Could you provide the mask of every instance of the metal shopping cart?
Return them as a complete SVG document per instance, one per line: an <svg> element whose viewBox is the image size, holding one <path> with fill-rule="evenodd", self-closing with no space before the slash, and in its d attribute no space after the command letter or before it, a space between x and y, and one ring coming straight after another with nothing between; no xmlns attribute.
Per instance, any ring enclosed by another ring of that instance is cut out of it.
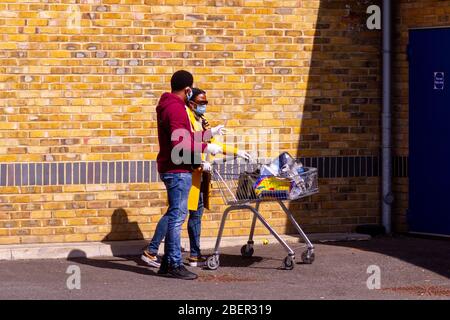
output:
<svg viewBox="0 0 450 320"><path fill-rule="evenodd" d="M301 183L301 192L293 195L285 190L268 191L258 192L254 187L257 182L261 177L258 172L261 164L256 164L256 170L239 172L239 166L222 163L223 164L213 163L212 172L213 183L219 190L224 202L228 207L223 214L215 246L214 253L207 260L207 268L211 270L216 270L219 266L219 249L222 236L227 217L230 212L238 210L250 210L253 214L253 218L250 231L249 239L245 245L241 247L241 255L244 257L251 257L254 252L254 243L253 238L257 219L262 223L286 250L288 254L283 261L282 268L289 270L294 269L295 253L289 246L269 224L259 212L260 203L264 201L277 201L280 206L296 229L307 246L301 257L304 264L312 264L315 258L314 247L289 210L282 201L287 200L296 200L310 196L318 192L318 172L316 168L304 168L304 172L300 173L298 177L284 178L272 177L272 179L281 179L276 183L288 185L294 183Z"/></svg>

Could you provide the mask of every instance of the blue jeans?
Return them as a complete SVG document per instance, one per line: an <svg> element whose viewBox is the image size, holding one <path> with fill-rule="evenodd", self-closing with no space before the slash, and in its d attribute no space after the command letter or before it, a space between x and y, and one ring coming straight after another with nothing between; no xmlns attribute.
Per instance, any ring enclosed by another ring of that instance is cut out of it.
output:
<svg viewBox="0 0 450 320"><path fill-rule="evenodd" d="M203 194L201 191L197 210L189 210L188 231L190 243L190 257L197 257L201 256L200 244L201 228L201 221L204 209L203 202ZM157 225L154 235L148 247L148 249L151 253L156 255L158 252L159 245L166 235L168 226L168 218L165 214L160 220Z"/></svg>
<svg viewBox="0 0 450 320"><path fill-rule="evenodd" d="M163 259L167 261L170 266L175 267L182 265L181 244L181 229L187 215L188 207L188 197L192 182L192 173L165 173L160 175L161 179L164 183L167 190L169 206L167 211L158 224L162 226L166 229L165 236L164 256Z"/></svg>

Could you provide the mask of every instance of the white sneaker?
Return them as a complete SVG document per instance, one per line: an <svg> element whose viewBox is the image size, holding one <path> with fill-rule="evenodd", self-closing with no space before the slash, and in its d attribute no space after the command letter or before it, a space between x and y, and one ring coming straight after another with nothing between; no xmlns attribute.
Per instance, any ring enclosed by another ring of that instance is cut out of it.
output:
<svg viewBox="0 0 450 320"><path fill-rule="evenodd" d="M143 255L142 253L141 260L142 260L150 266L154 267L159 268L161 264L161 260L159 256L151 254L148 250L144 250Z"/></svg>
<svg viewBox="0 0 450 320"><path fill-rule="evenodd" d="M206 265L207 258L203 256L199 256L201 257L190 257L188 258L188 262L189 266L196 267L202 267Z"/></svg>

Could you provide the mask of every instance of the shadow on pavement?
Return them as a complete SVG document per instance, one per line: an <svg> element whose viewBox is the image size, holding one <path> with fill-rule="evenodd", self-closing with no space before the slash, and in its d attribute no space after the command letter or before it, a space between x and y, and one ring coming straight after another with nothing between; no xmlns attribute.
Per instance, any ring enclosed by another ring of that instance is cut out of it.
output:
<svg viewBox="0 0 450 320"><path fill-rule="evenodd" d="M264 259L261 257L254 256L252 257L247 257L245 258L240 255L220 254L220 266L223 267L247 267L251 266L256 263L260 262Z"/></svg>
<svg viewBox="0 0 450 320"><path fill-rule="evenodd" d="M220 254L220 267L248 268L253 269L275 270L279 270L284 269L281 267L283 259L262 257L257 256L249 257L243 257L240 255ZM274 262L269 265L264 265L258 264L264 261L269 261Z"/></svg>
<svg viewBox="0 0 450 320"><path fill-rule="evenodd" d="M67 260L75 263L87 265L99 268L118 270L137 273L139 274L159 276L156 269L154 271L150 270L148 266L141 261L139 256L123 256L122 259L114 258L102 258L96 259L88 258L85 252L81 250L73 250L68 254ZM123 262L132 261L136 263L136 265L130 265Z"/></svg>
<svg viewBox="0 0 450 320"><path fill-rule="evenodd" d="M440 240L432 239L426 239L400 235L396 235L391 237L385 236L376 237L369 241L359 241L324 243L325 245L352 248L370 252L374 252L390 256L419 267L436 273L445 277L450 278L450 241L445 239Z"/></svg>

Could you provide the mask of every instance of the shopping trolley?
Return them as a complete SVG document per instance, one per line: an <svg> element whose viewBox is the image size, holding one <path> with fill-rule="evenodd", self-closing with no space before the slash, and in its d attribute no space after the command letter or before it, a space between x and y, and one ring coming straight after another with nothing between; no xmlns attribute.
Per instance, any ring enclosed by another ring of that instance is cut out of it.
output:
<svg viewBox="0 0 450 320"><path fill-rule="evenodd" d="M253 240L256 222L258 220L262 223L285 249L288 255L283 259L282 268L289 270L294 269L295 259L295 253L291 248L269 224L259 212L260 203L264 201L277 201L280 206L296 229L306 245L306 249L301 256L302 262L306 264L312 264L315 258L314 249L313 245L295 219L290 211L283 202L285 200L296 200L310 196L318 192L318 172L316 168L304 167L304 172L299 174L302 185L302 192L293 198L286 191L275 191L256 193L254 187L255 182L260 178L258 171L262 164L256 164L252 171L239 172L239 165L237 165L214 162L212 166L212 177L213 182L219 190L224 202L228 206L223 214L213 254L207 258L207 268L211 270L216 270L219 266L219 249L227 217L230 212L238 210L250 210L253 214L253 218L248 241L241 249L241 255L244 257L250 257L254 254ZM291 183L293 178L282 178L272 177L275 179L284 179L285 182ZM294 182L298 183L299 178Z"/></svg>

